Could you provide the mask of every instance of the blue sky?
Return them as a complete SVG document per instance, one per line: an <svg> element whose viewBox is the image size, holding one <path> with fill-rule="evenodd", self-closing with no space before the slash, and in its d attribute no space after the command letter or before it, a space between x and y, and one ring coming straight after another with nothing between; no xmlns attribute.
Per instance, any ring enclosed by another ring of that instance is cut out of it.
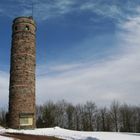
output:
<svg viewBox="0 0 140 140"><path fill-rule="evenodd" d="M11 27L13 19L19 16L30 16L32 12L32 3L34 3L34 18L37 24L36 40L37 42L37 83L36 81L37 89L37 104L40 104L50 100L56 101L64 99L69 102L78 103L82 103L90 100L94 101L99 105L109 105L113 100L117 100L122 103L139 104L140 78L139 73L140 65L138 60L140 59L140 42L139 38L140 32L140 0L61 0L34 0L30 1L26 0L0 0L0 7L1 42L0 53L0 94L2 98L0 100L2 106L6 106L8 102L9 69L11 40Z"/></svg>

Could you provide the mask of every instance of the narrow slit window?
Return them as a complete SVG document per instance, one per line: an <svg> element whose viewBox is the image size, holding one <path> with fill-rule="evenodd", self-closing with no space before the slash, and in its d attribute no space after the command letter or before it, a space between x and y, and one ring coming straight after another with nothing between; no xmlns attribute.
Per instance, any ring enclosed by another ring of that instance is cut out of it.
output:
<svg viewBox="0 0 140 140"><path fill-rule="evenodd" d="M15 27L15 31L18 29L16 25Z"/></svg>
<svg viewBox="0 0 140 140"><path fill-rule="evenodd" d="M26 25L25 30L28 31L29 30L29 26Z"/></svg>

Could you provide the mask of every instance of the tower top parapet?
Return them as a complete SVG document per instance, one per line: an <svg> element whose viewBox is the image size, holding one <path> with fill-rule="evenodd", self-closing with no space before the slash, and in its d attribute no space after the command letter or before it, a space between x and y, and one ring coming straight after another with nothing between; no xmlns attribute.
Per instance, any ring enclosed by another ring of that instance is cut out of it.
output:
<svg viewBox="0 0 140 140"><path fill-rule="evenodd" d="M13 20L14 25L16 23L25 22L30 23L34 25L36 25L36 24L32 16L27 17L24 16L18 17Z"/></svg>
<svg viewBox="0 0 140 140"><path fill-rule="evenodd" d="M13 20L13 27L12 25L13 34L24 32L33 34L34 36L35 34L36 28L36 24L32 17L31 16L29 17L18 17Z"/></svg>

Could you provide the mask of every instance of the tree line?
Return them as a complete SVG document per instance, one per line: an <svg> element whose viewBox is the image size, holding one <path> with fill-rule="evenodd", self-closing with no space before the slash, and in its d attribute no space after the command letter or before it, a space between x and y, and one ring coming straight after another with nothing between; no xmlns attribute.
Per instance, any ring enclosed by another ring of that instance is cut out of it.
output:
<svg viewBox="0 0 140 140"><path fill-rule="evenodd" d="M98 108L94 102L87 102L84 104L73 105L73 104L64 101L60 101L56 103L50 101L46 103L47 104L37 106L37 127L51 127L58 126L64 128L73 130L86 131L100 131L129 132L135 132L140 133L140 106L135 106L124 104L120 104L116 101L112 102L112 104L108 107L102 107Z"/></svg>
<svg viewBox="0 0 140 140"><path fill-rule="evenodd" d="M123 132L133 132L140 133L140 106L134 106L126 104L120 104L116 101L112 102L110 106L108 107L97 107L95 103L90 101L91 102L87 102L84 104L80 104L74 105L63 100L55 103L53 101L49 101L42 105L38 105L36 108L36 124L38 128L54 127L57 126L64 128L73 130L86 131L102 131ZM0 109L0 125L6 127L6 112L4 109Z"/></svg>

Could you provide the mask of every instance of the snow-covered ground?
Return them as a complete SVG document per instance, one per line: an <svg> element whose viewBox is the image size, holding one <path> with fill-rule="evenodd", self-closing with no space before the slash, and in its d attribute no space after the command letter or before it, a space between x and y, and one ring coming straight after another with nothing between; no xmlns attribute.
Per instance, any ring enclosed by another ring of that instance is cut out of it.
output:
<svg viewBox="0 0 140 140"><path fill-rule="evenodd" d="M14 139L1 136L0 135L0 140L14 140Z"/></svg>
<svg viewBox="0 0 140 140"><path fill-rule="evenodd" d="M39 135L54 136L60 138L62 138L68 140L140 140L140 134L130 133L122 133L106 132L89 132L75 131L63 129L58 127L54 127L55 128L34 129L36 130L21 130L5 129L1 131L0 129L1 134L2 133L6 132L17 133L21 133L28 134ZM2 140L4 140L3 138ZM1 137L0 139L1 140Z"/></svg>
<svg viewBox="0 0 140 140"><path fill-rule="evenodd" d="M0 136L0 140L14 140L12 138L8 138L3 136ZM0 126L0 134L1 134L5 132L5 129Z"/></svg>

